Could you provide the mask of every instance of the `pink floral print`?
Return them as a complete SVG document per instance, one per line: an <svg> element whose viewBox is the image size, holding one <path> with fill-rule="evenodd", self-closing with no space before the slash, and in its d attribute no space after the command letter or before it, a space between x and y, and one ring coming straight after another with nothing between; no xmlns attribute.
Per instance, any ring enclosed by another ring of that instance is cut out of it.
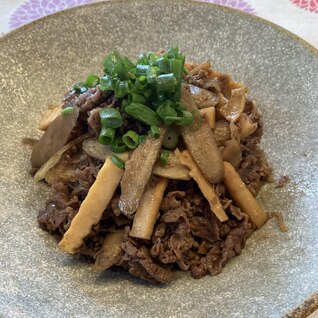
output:
<svg viewBox="0 0 318 318"><path fill-rule="evenodd" d="M295 4L299 7L303 9L307 10L311 12L318 13L318 0L289 0L294 4Z"/></svg>
<svg viewBox="0 0 318 318"><path fill-rule="evenodd" d="M23 4L15 10L10 19L9 26L13 29L39 18L58 11L76 6L87 3L91 2L91 0L28 0Z"/></svg>

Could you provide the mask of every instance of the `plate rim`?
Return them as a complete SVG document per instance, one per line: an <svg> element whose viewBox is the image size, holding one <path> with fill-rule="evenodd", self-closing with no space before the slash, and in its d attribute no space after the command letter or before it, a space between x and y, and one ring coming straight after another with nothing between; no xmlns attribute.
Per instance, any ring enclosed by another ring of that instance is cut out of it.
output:
<svg viewBox="0 0 318 318"><path fill-rule="evenodd" d="M169 5L172 4L190 4L198 6L207 7L217 8L219 10L237 15L239 15L244 18L250 19L274 29L282 33L300 44L314 56L318 58L318 49L304 39L294 33L279 25L266 19L260 17L240 10L225 6L213 3L207 2L204 0L155 0L161 2L165 2ZM67 12L78 11L86 7L110 5L114 3L121 3L134 2L139 3L139 0L103 0L96 2L88 3L65 9L58 11L32 21L6 33L0 37L0 44L6 41L10 40L10 38L16 34L24 31L35 26L43 21L53 19L58 16L66 14ZM154 1L143 1L146 3L154 3Z"/></svg>

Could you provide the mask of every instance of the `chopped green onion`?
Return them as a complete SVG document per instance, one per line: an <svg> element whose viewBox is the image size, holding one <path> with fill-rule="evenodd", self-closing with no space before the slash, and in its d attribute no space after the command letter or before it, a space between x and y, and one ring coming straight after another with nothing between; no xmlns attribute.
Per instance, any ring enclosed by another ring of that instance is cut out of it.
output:
<svg viewBox="0 0 318 318"><path fill-rule="evenodd" d="M114 154L113 153L111 159L112 161L118 168L123 169L125 168L125 162L119 158L119 157Z"/></svg>
<svg viewBox="0 0 318 318"><path fill-rule="evenodd" d="M117 63L114 67L112 72L111 75L114 76L118 76L119 79L123 80L127 80L129 79L128 75L128 71L127 71L122 63Z"/></svg>
<svg viewBox="0 0 318 318"><path fill-rule="evenodd" d="M128 148L133 149L134 149L138 146L139 142L139 136L135 131L131 130L130 130L122 136L122 140Z"/></svg>
<svg viewBox="0 0 318 318"><path fill-rule="evenodd" d="M161 57L156 60L156 64L159 68L161 73L165 74L171 72L170 70L169 63L169 59L165 57Z"/></svg>
<svg viewBox="0 0 318 318"><path fill-rule="evenodd" d="M115 139L112 144L111 146L111 150L116 153L121 153L127 150L127 146L126 145L123 141L121 137L120 136L116 138Z"/></svg>
<svg viewBox="0 0 318 318"><path fill-rule="evenodd" d="M156 111L157 113L164 122L164 124L169 125L173 123L174 122L172 119L172 121L166 118L169 117L177 117L178 115L177 111L175 109L173 102L172 102L168 100L159 105L159 106Z"/></svg>
<svg viewBox="0 0 318 318"><path fill-rule="evenodd" d="M125 112L125 107L129 104L130 104L127 99L123 99L121 104L120 109L122 113ZM129 98L129 95L128 96Z"/></svg>
<svg viewBox="0 0 318 318"><path fill-rule="evenodd" d="M152 52L148 52L147 59L148 57L148 62L150 66L154 66L156 64L156 60L161 56Z"/></svg>
<svg viewBox="0 0 318 318"><path fill-rule="evenodd" d="M93 74L92 74L88 76L86 80L85 85L90 88L94 87L99 84L99 77Z"/></svg>
<svg viewBox="0 0 318 318"><path fill-rule="evenodd" d="M125 108L125 112L136 119L150 126L158 126L162 123L161 122L160 118L157 113L152 110L148 107L143 104L137 103L130 103L132 104L126 106Z"/></svg>
<svg viewBox="0 0 318 318"><path fill-rule="evenodd" d="M99 137L99 142L102 144L108 145L113 143L115 135L115 130L114 128L106 127L102 127Z"/></svg>
<svg viewBox="0 0 318 318"><path fill-rule="evenodd" d="M149 69L149 65L139 64L136 65L137 73L139 75L145 75L148 69Z"/></svg>
<svg viewBox="0 0 318 318"><path fill-rule="evenodd" d="M157 139L160 137L160 131L158 127L156 126L151 126L151 127L150 131L152 136Z"/></svg>
<svg viewBox="0 0 318 318"><path fill-rule="evenodd" d="M180 101L178 102L176 102L175 105L175 109L179 111L186 110L186 108L184 104Z"/></svg>
<svg viewBox="0 0 318 318"><path fill-rule="evenodd" d="M133 79L135 80L137 76L137 72L136 67L133 68L128 71L128 76Z"/></svg>
<svg viewBox="0 0 318 318"><path fill-rule="evenodd" d="M118 108L106 108L102 110L101 110L99 114L103 126L113 128L118 128L122 126L123 122L123 120L120 112Z"/></svg>
<svg viewBox="0 0 318 318"><path fill-rule="evenodd" d="M170 129L167 133L165 138L163 142L163 146L166 148L170 149L176 147L179 141L179 137L175 130Z"/></svg>
<svg viewBox="0 0 318 318"><path fill-rule="evenodd" d="M170 151L163 149L161 152L159 160L161 165L166 166L168 162L169 157L171 153Z"/></svg>
<svg viewBox="0 0 318 318"><path fill-rule="evenodd" d="M177 81L177 79L175 78L173 73L168 73L170 74L163 74L159 75L156 79L156 85L158 93L163 93L161 92L168 93L174 93L176 89Z"/></svg>
<svg viewBox="0 0 318 318"><path fill-rule="evenodd" d="M171 46L173 47L169 47L166 54L164 55L167 56L169 58L181 59L182 57L182 56L179 52L179 48L176 46Z"/></svg>
<svg viewBox="0 0 318 318"><path fill-rule="evenodd" d="M186 75L190 74L190 72L184 65L183 70L183 71Z"/></svg>
<svg viewBox="0 0 318 318"><path fill-rule="evenodd" d="M144 104L146 103L146 99L143 95L136 93L133 92L131 95L131 102L135 103L139 103Z"/></svg>
<svg viewBox="0 0 318 318"><path fill-rule="evenodd" d="M106 74L107 75L105 75L101 77L99 83L100 81L100 89L104 91L113 90L112 81L111 77L110 76Z"/></svg>
<svg viewBox="0 0 318 318"><path fill-rule="evenodd" d="M127 71L129 71L133 69L134 67L135 69L135 65L126 57L123 57L122 59L122 63Z"/></svg>
<svg viewBox="0 0 318 318"><path fill-rule="evenodd" d="M83 93L87 91L89 89L86 86L86 84L82 82L80 82L76 83L73 87L73 89L77 92L82 94Z"/></svg>
<svg viewBox="0 0 318 318"><path fill-rule="evenodd" d="M188 111L183 110L181 111L182 117L180 117L180 120L175 122L178 125L183 126L192 125L194 122L193 114L192 113Z"/></svg>
<svg viewBox="0 0 318 318"><path fill-rule="evenodd" d="M127 73L129 78L133 80L137 79L136 78L136 76L137 74L132 73L134 72L128 71Z"/></svg>
<svg viewBox="0 0 318 318"><path fill-rule="evenodd" d="M63 115L67 115L73 112L74 111L73 107L67 107L63 109L62 108L61 113Z"/></svg>
<svg viewBox="0 0 318 318"><path fill-rule="evenodd" d="M145 98L148 98L146 99L150 98L153 93L152 89L150 88L148 89L147 89L143 91L143 96L144 94Z"/></svg>
<svg viewBox="0 0 318 318"><path fill-rule="evenodd" d="M146 84L147 82L147 76L143 75L141 75L138 79L141 84Z"/></svg>
<svg viewBox="0 0 318 318"><path fill-rule="evenodd" d="M196 109L192 111L192 115L193 119L192 127L190 127L194 130L196 130L200 128L202 124L202 117L199 111L199 110Z"/></svg>
<svg viewBox="0 0 318 318"><path fill-rule="evenodd" d="M114 88L115 93L115 97L119 98L123 98L126 94L130 92L129 81L125 80L123 81L117 80L117 82L115 84L115 90Z"/></svg>
<svg viewBox="0 0 318 318"><path fill-rule="evenodd" d="M136 80L134 84L135 89L139 91L139 92L143 92L146 88L147 90L148 85L146 76L143 75L136 79ZM146 80L143 79L145 78Z"/></svg>
<svg viewBox="0 0 318 318"><path fill-rule="evenodd" d="M146 53L141 53L139 56L136 64L140 64L147 65L149 64L148 57L144 54Z"/></svg>
<svg viewBox="0 0 318 318"><path fill-rule="evenodd" d="M147 135L139 135L139 144L143 144L146 140L148 137Z"/></svg>
<svg viewBox="0 0 318 318"><path fill-rule="evenodd" d="M169 59L170 70L174 75L177 80L177 83L175 96L174 100L176 101L180 100L181 89L182 75L183 68L184 64L184 59L180 60L181 59L171 59L170 61Z"/></svg>
<svg viewBox="0 0 318 318"><path fill-rule="evenodd" d="M156 66L152 66L154 67L149 67L146 72L147 80L149 84L155 83L155 82L158 77L160 73L160 69Z"/></svg>
<svg viewBox="0 0 318 318"><path fill-rule="evenodd" d="M163 93L158 93L157 96L159 101L163 102L165 99L165 94Z"/></svg>
<svg viewBox="0 0 318 318"><path fill-rule="evenodd" d="M166 118L165 116L165 121L166 125L177 124L181 122L182 120L182 118L177 116L167 116Z"/></svg>
<svg viewBox="0 0 318 318"><path fill-rule="evenodd" d="M122 59L120 55L117 51L113 51L109 53L104 60L103 64L105 69L105 72L112 75L115 67L118 63L120 63Z"/></svg>

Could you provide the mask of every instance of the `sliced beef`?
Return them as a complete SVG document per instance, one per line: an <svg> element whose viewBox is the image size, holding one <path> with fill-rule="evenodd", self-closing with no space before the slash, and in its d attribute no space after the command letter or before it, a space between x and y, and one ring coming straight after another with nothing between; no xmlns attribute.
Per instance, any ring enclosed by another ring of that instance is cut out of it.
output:
<svg viewBox="0 0 318 318"><path fill-rule="evenodd" d="M99 87L95 87L88 90L73 100L74 106L77 106L83 114L84 113L90 111L95 108L106 102L109 97L112 96L112 92L108 91L102 91Z"/></svg>
<svg viewBox="0 0 318 318"><path fill-rule="evenodd" d="M173 278L173 273L170 266L160 264L152 258L149 249L143 244L141 240L131 238L129 235L130 228L128 226L126 229L126 233L124 238L125 242L121 245L124 252L124 255L121 260L120 264L128 269L131 274L142 279L152 283L165 283L171 281Z"/></svg>
<svg viewBox="0 0 318 318"><path fill-rule="evenodd" d="M223 231L223 237L221 237L221 240L215 242L210 249L206 255L200 259L198 263L191 266L191 273L194 278L201 278L209 273L212 275L216 275L220 273L227 262L236 255L240 254L242 249L245 245L246 239L249 237L253 230L253 227L248 218L245 214L243 221L226 221L230 224L226 224L226 230L228 231Z"/></svg>
<svg viewBox="0 0 318 318"><path fill-rule="evenodd" d="M89 116L87 120L87 123L91 130L98 136L101 130L101 122L99 114L102 108L98 107L93 109L89 112Z"/></svg>

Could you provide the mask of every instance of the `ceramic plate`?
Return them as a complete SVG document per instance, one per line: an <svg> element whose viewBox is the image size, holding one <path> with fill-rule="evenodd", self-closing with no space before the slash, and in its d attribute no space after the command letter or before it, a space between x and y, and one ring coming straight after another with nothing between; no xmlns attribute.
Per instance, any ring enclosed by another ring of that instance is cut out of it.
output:
<svg viewBox="0 0 318 318"><path fill-rule="evenodd" d="M9 34L0 40L0 139L1 143L0 188L0 238L1 250L0 273L0 315L8 317L281 317L318 289L318 238L317 231L318 217L316 200L318 195L318 141L317 137L318 107L318 54L316 50L286 31L257 18L221 7L195 2L134 0L97 3L56 14L32 23ZM180 274L174 283L159 287L143 283L120 270L110 270L100 276L93 274L88 265L74 260L57 249L55 239L38 228L36 217L39 210L43 207L49 191L44 184L35 184L28 173L30 151L21 144L22 137L36 136L36 123L48 105L58 103L63 93L75 82L85 78L88 73L100 71L101 62L106 53L115 48L133 58L142 50L158 50L176 42L194 62L210 59L215 68L232 74L236 80L246 83L262 111L265 127L263 146L274 169L276 177L289 174L290 181L285 187L277 189L274 184L265 186L258 197L266 210L282 212L289 227L288 234L280 232L275 221L271 220L251 237L241 255L231 260L220 275L196 280L185 274Z"/></svg>

